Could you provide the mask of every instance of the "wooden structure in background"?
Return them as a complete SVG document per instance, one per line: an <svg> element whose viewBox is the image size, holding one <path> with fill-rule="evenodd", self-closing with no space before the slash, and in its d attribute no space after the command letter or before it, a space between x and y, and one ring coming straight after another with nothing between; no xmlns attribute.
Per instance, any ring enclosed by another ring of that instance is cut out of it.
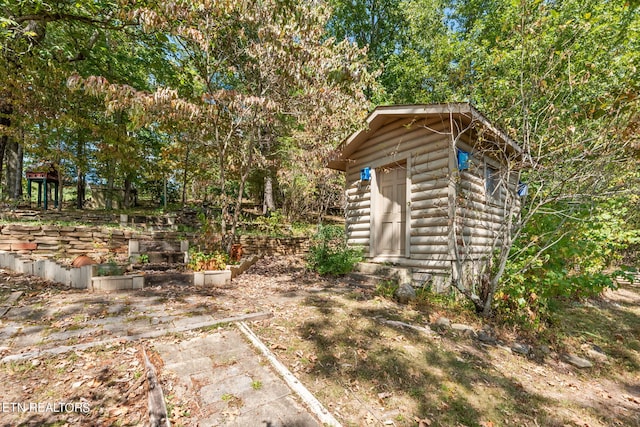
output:
<svg viewBox="0 0 640 427"><path fill-rule="evenodd" d="M32 189L32 183L37 183L38 187L38 198L37 207L40 208L42 204L45 211L48 209L49 192L49 184L54 184L54 207L58 208L58 173L52 165L47 171L27 171L26 175L27 181L29 202L31 203Z"/></svg>
<svg viewBox="0 0 640 427"><path fill-rule="evenodd" d="M508 135L492 124L469 103L446 104L386 106L376 108L367 119L367 128L351 135L339 148L339 155L328 166L346 173L346 232L350 244L363 246L370 261L410 267L415 280L425 281L427 277L448 281L460 269L462 257L465 264L486 260L503 232L505 219L519 201L514 195L519 178L512 167L523 151Z"/></svg>

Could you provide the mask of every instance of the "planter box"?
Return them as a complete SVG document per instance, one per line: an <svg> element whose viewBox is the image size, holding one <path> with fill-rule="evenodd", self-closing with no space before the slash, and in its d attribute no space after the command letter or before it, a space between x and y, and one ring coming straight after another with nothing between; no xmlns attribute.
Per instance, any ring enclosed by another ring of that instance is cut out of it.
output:
<svg viewBox="0 0 640 427"><path fill-rule="evenodd" d="M201 271L193 273L193 284L196 286L227 286L231 284L231 270L209 270L207 271Z"/></svg>
<svg viewBox="0 0 640 427"><path fill-rule="evenodd" d="M141 289L144 287L144 275L128 275L124 276L99 276L91 278L91 290L112 291L122 290Z"/></svg>

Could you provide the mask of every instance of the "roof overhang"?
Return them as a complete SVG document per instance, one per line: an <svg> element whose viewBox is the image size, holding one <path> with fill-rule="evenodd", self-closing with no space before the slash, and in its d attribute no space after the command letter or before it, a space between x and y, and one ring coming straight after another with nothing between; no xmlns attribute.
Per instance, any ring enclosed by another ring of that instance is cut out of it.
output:
<svg viewBox="0 0 640 427"><path fill-rule="evenodd" d="M441 117L445 119L452 119L466 124L477 123L496 140L499 144L504 146L509 151L518 155L522 154L522 148L502 130L494 125L481 113L469 103L443 103L439 104L425 104L382 106L376 108L367 118L365 128L352 134L337 148L338 156L328 163L328 167L336 170L345 171L350 158L366 140L384 125L399 118L427 118Z"/></svg>

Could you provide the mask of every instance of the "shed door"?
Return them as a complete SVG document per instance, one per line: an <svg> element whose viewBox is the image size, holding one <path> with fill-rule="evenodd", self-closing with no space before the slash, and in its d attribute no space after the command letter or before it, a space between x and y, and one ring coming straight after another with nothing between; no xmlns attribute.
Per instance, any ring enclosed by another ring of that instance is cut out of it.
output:
<svg viewBox="0 0 640 427"><path fill-rule="evenodd" d="M391 168L386 167L375 170L379 190L377 198L374 229L375 229L375 255L404 256L406 233L405 217L406 207L406 167L395 165Z"/></svg>

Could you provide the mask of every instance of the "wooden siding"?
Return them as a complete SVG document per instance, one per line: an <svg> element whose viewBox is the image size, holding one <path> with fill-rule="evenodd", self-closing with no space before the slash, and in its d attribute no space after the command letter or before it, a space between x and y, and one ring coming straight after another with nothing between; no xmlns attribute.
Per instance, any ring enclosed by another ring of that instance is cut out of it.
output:
<svg viewBox="0 0 640 427"><path fill-rule="evenodd" d="M519 207L520 199L513 194L518 182L517 174L508 177L510 192L503 181L494 194L487 194L487 179L491 184L504 168L501 151L517 157L521 151L517 144L468 105L457 106L448 105L380 107L368 119L369 129L356 133L347 140L340 158L329 166L345 171L347 200L346 209L347 236L350 244L363 246L372 262L391 262L399 266L410 268L416 285L428 284L437 290L444 290L451 279L469 270L479 275L492 248L499 244L510 202ZM373 226L384 217L377 206L384 206L383 201L393 197L381 195L378 185L380 174L399 169L406 171L406 197L407 207L403 226L406 230L404 254L397 252L384 254L376 246L376 236L384 234ZM458 171L456 147L471 154L470 169ZM360 170L366 167L371 169L371 182L360 181ZM451 131L452 127L456 130L465 130L464 134L456 136L456 144L454 148ZM489 130L483 142L478 141L478 131ZM488 167L497 172L487 178Z"/></svg>
<svg viewBox="0 0 640 427"><path fill-rule="evenodd" d="M376 180L374 175L370 183L360 182L360 170L365 167L375 168L398 165L406 165L408 182L408 203L410 210L406 226L407 230L407 256L392 260L397 264L418 269L438 270L444 273L451 269L448 246L449 224L448 212L449 198L449 166L451 146L451 138L447 133L448 123L438 118L425 121L415 121L407 118L391 121L376 131L352 156L346 172L347 186L347 201L346 212L348 240L350 244L362 245L366 253L372 253L374 261L388 258L375 256L371 251L372 192L375 192Z"/></svg>
<svg viewBox="0 0 640 427"><path fill-rule="evenodd" d="M439 283L445 283L454 274L456 254L460 255L464 262L479 262L491 253L491 249L498 241L504 220L507 191L503 188L493 197L487 194L485 170L487 165L498 170L500 165L493 159L479 155L466 134L459 139L458 147L472 154L472 165L468 170L457 172L456 150L453 149L448 120L433 118L427 122L403 118L392 119L376 131L350 156L346 171L347 191L346 219L348 242L353 245L360 245L374 262L390 261L400 266L411 268L417 283L435 277ZM371 222L377 221L375 209L371 210L377 196L376 168L393 167L407 168L407 200L409 209L406 222L407 237L405 255L391 258L377 254L372 244L375 237ZM370 182L360 182L360 169L371 167L372 177ZM510 185L516 184L512 176Z"/></svg>
<svg viewBox="0 0 640 427"><path fill-rule="evenodd" d="M459 182L456 188L456 204L453 215L456 235L455 242L458 255L461 260L475 260L483 258L491 254L492 250L501 244L501 234L507 212L512 199L508 197L507 184L513 189L518 180L512 176L507 178L505 172L500 170L500 166L495 160L475 151L465 136L459 144L460 148L471 153L470 168L460 172ZM492 196L487 189L487 168L495 169L498 174L497 179L498 189ZM517 204L519 200L512 200Z"/></svg>

